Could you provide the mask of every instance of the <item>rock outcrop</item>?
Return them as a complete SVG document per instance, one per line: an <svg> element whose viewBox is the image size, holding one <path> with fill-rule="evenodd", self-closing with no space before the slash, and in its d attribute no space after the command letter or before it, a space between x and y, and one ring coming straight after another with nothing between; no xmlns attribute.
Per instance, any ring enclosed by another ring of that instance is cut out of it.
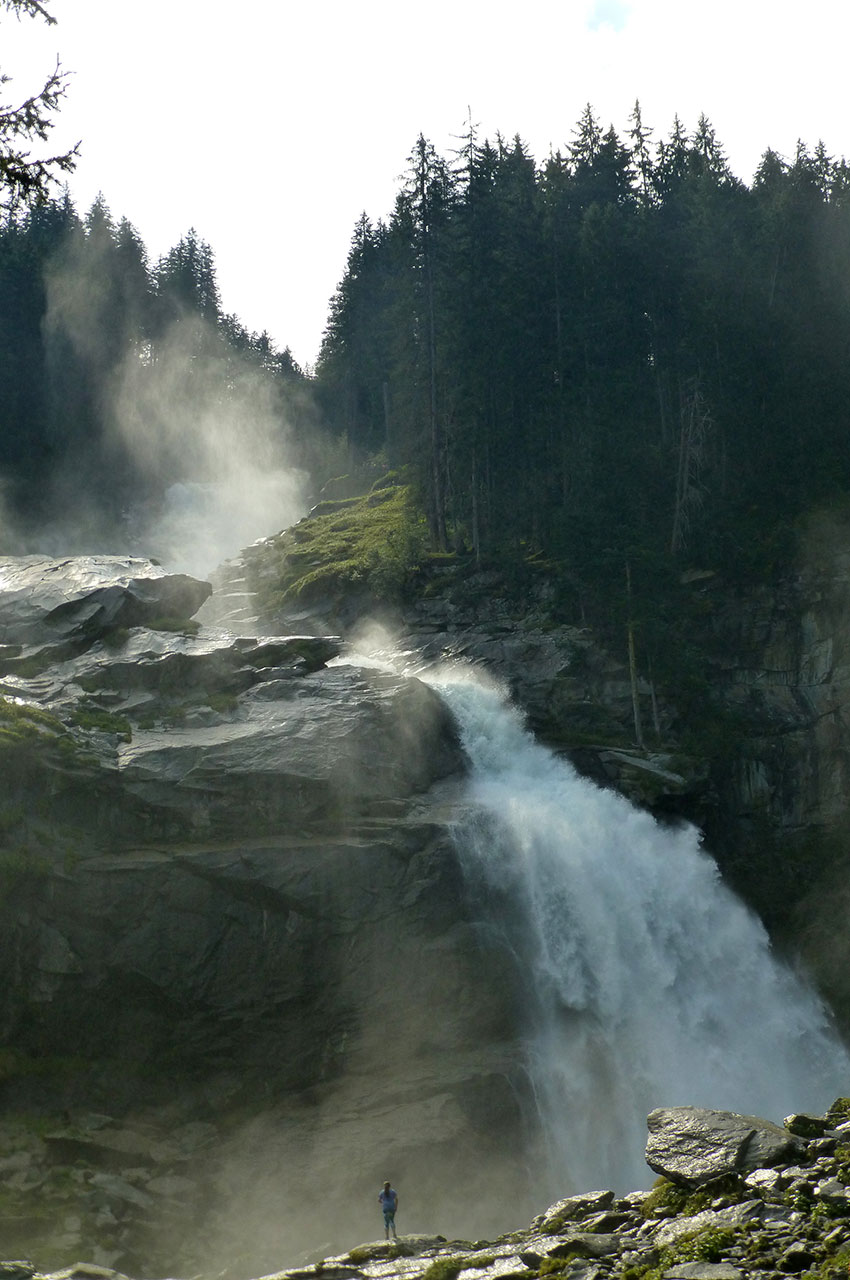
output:
<svg viewBox="0 0 850 1280"><path fill-rule="evenodd" d="M0 1027L0 1091L8 1113L42 1117L7 1135L10 1238L25 1244L62 1222L61 1261L97 1239L96 1264L151 1275L153 1266L195 1274L223 1259L242 1280L316 1246L318 1209L304 1212L304 1188L320 1186L327 1255L358 1235L363 1209L386 1174L415 1189L421 1228L492 1236L508 1212L529 1215L542 1175L527 1137L535 1119L515 1031L524 996L509 946L475 924L451 839L461 812L464 760L444 704L420 681L365 666L335 664L342 642L300 617L279 626L242 617L237 634L188 622L208 588L143 563L108 560L8 565L0 586L0 754L5 785L0 807ZM403 626L415 663L461 656L505 679L542 735L595 777L665 814L696 814L723 781L712 763L672 751L645 753L628 746L631 692L626 673L583 628L549 624L544 609L517 620L483 594L479 604L430 599L409 612ZM572 1280L597 1280L673 1248L674 1192L647 1217L645 1199L608 1193L558 1203L531 1230L478 1250L419 1240L402 1269L414 1277L433 1264L472 1280L568 1271ZM710 1154L700 1212L727 1213L704 1229L735 1233L757 1220L768 1234L774 1184L749 1162L763 1157L747 1118L740 1139L700 1138ZM789 1168L815 1166L823 1220L842 1208L842 1139L826 1122ZM323 1267L352 1278L401 1274L380 1245L368 1260L329 1256ZM794 1273L796 1220L780 1214L773 1271ZM684 1280L707 1260L678 1253L671 1261ZM30 1217L18 1194L62 1207ZM693 1186L692 1165L663 1166L676 1182ZM715 1158L743 1198L715 1186ZM659 722L672 729L676 709L660 703ZM734 1250L709 1264L742 1268ZM180 1249L201 1237L201 1252Z"/></svg>
<svg viewBox="0 0 850 1280"><path fill-rule="evenodd" d="M700 1118L700 1150L686 1182L660 1178L653 1189L617 1197L611 1190L596 1190L558 1200L524 1227L485 1239L448 1239L423 1219L413 1191L398 1211L399 1240L370 1242L330 1256L320 1248L293 1269L273 1271L274 1280L462 1280L658 1280L779 1280L781 1276L845 1277L850 1256L850 1128L847 1099L840 1099L824 1121L820 1137L805 1140L764 1119L705 1111ZM111 1145L103 1128L92 1133L91 1146L113 1151L119 1146L146 1166L134 1176L106 1172L89 1176L84 1193L116 1221L144 1214L154 1202L179 1198L198 1176L198 1163L215 1158L215 1137L207 1130L172 1134L172 1161L180 1148L193 1154L189 1175L163 1174L157 1165L164 1157L151 1152L142 1138L114 1133ZM122 1280L122 1274L101 1264L81 1263L55 1271L23 1261L0 1263L0 1275L15 1280ZM776 1143L748 1144L747 1168L728 1166L731 1134L771 1134L785 1134L786 1157L778 1160ZM695 1117L671 1108L663 1128L672 1151L677 1135L693 1135ZM207 1270L223 1276L248 1276L245 1265L219 1253ZM0 1182L34 1176L25 1161L0 1165ZM658 1117L651 1118L648 1151L659 1152ZM332 1209L321 1206L315 1213L317 1234ZM793 1128L805 1128L814 1117L792 1117L786 1122ZM370 1203L378 1216L375 1193L361 1207L365 1215ZM706 1181L709 1170L725 1170Z"/></svg>
<svg viewBox="0 0 850 1280"><path fill-rule="evenodd" d="M421 1195L436 1211L452 1203L451 1176L475 1189L485 1225L526 1134L525 1084L512 1024L518 984L508 951L481 936L472 918L451 837L465 767L453 722L441 700L419 680L332 662L341 645L331 637L199 630L184 616L206 597L209 587L145 564L109 558L52 564L30 558L21 566L5 563L0 596L7 643L0 652L0 745L5 783L0 809L0 1027L0 1088L6 1112L49 1116L51 1157L86 1168L87 1232L98 1213L138 1214L150 1227L106 1248L105 1261L144 1257L185 1233L196 1204L212 1199L222 1239L251 1237L253 1218L273 1219L270 1204L297 1205L307 1179L342 1205L352 1204L386 1167L424 1170ZM196 1124L223 1129L213 1178L191 1171L195 1151L169 1148L169 1133L197 1135ZM187 1211L180 1178L202 1186ZM22 1167L20 1185L34 1189L41 1183ZM86 1117L106 1114L100 1129Z"/></svg>

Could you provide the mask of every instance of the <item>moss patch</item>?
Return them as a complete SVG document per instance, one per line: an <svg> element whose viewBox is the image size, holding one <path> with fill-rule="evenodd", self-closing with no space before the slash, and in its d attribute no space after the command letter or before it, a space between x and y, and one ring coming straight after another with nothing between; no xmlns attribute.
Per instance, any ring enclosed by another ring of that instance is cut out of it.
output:
<svg viewBox="0 0 850 1280"><path fill-rule="evenodd" d="M652 1190L641 1205L641 1212L644 1218L653 1218L657 1209L671 1210L677 1216L691 1217L710 1207L713 1201L722 1196L730 1203L736 1203L745 1198L746 1189L740 1177L731 1174L713 1180L696 1190L676 1184L663 1177L657 1178Z"/></svg>
<svg viewBox="0 0 850 1280"><path fill-rule="evenodd" d="M79 707L72 713L71 722L84 729L111 733L116 735L125 742L130 742L132 736L131 727L129 721L122 717L97 707Z"/></svg>
<svg viewBox="0 0 850 1280"><path fill-rule="evenodd" d="M454 1280L468 1263L466 1258L454 1256L443 1256L435 1259L424 1271L422 1280Z"/></svg>
<svg viewBox="0 0 850 1280"><path fill-rule="evenodd" d="M684 1262L699 1262L716 1263L722 1260L724 1255L737 1241L736 1233L730 1229L714 1227L682 1238L674 1244L661 1250L657 1262L653 1265L625 1267L622 1274L623 1280L659 1280L667 1270L676 1264Z"/></svg>
<svg viewBox="0 0 850 1280"><path fill-rule="evenodd" d="M64 726L56 717L38 708L25 704L15 702L7 698L0 697L0 745L9 745L39 738L47 734L57 737L65 733Z"/></svg>
<svg viewBox="0 0 850 1280"><path fill-rule="evenodd" d="M392 474L375 483L369 493L343 503L332 503L265 544L249 564L249 581L266 610L273 611L293 601L338 596L353 588L368 591L376 600L391 602L400 599L423 563L427 534L425 522L413 501L409 487Z"/></svg>

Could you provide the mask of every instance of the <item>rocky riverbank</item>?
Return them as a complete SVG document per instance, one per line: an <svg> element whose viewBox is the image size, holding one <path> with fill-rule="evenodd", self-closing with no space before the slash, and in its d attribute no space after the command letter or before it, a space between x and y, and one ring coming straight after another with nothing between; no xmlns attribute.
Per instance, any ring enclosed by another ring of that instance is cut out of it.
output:
<svg viewBox="0 0 850 1280"><path fill-rule="evenodd" d="M525 1227L483 1240L446 1239L421 1220L412 1184L399 1212L400 1240L360 1244L341 1254L318 1256L292 1269L273 1272L276 1280L546 1280L780 1280L784 1277L824 1280L846 1276L850 1251L850 1101L840 1098L825 1116L795 1115L780 1125L762 1119L689 1107L661 1108L648 1116L647 1164L660 1175L653 1189L617 1196L611 1190L596 1190L558 1200ZM79 1198L97 1203L100 1217L133 1218L155 1196L179 1199L188 1193L190 1177L96 1175L85 1169L86 1148L81 1140L71 1167ZM35 1262L19 1260L0 1264L3 1280L123 1280L123 1272L84 1261L51 1272ZM196 1178L212 1134L198 1130L173 1134L173 1152L182 1148ZM0 1164L0 1178L7 1187L29 1176L35 1194L37 1172L12 1155ZM93 1127L90 1144L130 1157L128 1135ZM221 1277L241 1274L230 1259L220 1255L213 1272ZM317 1233L334 1207L328 1203L314 1210ZM46 1139L53 1155L60 1136ZM417 1223L433 1232L403 1230Z"/></svg>

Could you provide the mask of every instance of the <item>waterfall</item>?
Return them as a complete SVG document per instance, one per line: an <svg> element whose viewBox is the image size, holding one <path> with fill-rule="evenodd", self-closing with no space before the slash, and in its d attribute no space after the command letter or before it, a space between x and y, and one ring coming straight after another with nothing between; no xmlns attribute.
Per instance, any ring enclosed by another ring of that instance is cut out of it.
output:
<svg viewBox="0 0 850 1280"><path fill-rule="evenodd" d="M458 671L425 677L451 705L471 764L471 818L464 820L455 837L470 891L523 969L527 1064L546 1144L552 1192L606 1185L622 1191L645 1184L646 1115L653 1107L688 1104L733 1110L779 1120L795 1108L822 1111L849 1085L850 1059L832 1030L825 1008L803 979L774 957L763 925L722 882L694 827L665 828L620 796L582 779L570 765L537 743L498 688Z"/></svg>

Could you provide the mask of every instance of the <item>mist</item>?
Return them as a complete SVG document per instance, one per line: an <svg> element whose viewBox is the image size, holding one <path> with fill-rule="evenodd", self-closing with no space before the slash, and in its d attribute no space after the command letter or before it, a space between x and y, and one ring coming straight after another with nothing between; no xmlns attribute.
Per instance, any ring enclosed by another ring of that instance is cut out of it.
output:
<svg viewBox="0 0 850 1280"><path fill-rule="evenodd" d="M292 420L305 411L306 389L284 386L278 370L261 362L255 349L239 350L239 324L213 310L207 316L172 298L157 299L150 292L142 248L122 233L133 252L134 279L127 280L127 260L116 263L116 252L128 250L109 223L95 219L87 234L71 231L45 270L46 308L42 327L51 431L50 465L35 519L3 522L9 547L55 555L115 552L152 556L169 569L203 577L243 547L298 520L306 511L310 480L299 460Z"/></svg>
<svg viewBox="0 0 850 1280"><path fill-rule="evenodd" d="M137 550L145 550L170 569L202 576L246 545L296 522L306 511L309 480L305 472L290 462L291 440L286 411L279 389L237 356L223 360L210 340L208 323L195 318L174 321L152 365L129 353L115 378L110 401L110 427L148 487L161 492L159 499L130 508L126 519Z"/></svg>

